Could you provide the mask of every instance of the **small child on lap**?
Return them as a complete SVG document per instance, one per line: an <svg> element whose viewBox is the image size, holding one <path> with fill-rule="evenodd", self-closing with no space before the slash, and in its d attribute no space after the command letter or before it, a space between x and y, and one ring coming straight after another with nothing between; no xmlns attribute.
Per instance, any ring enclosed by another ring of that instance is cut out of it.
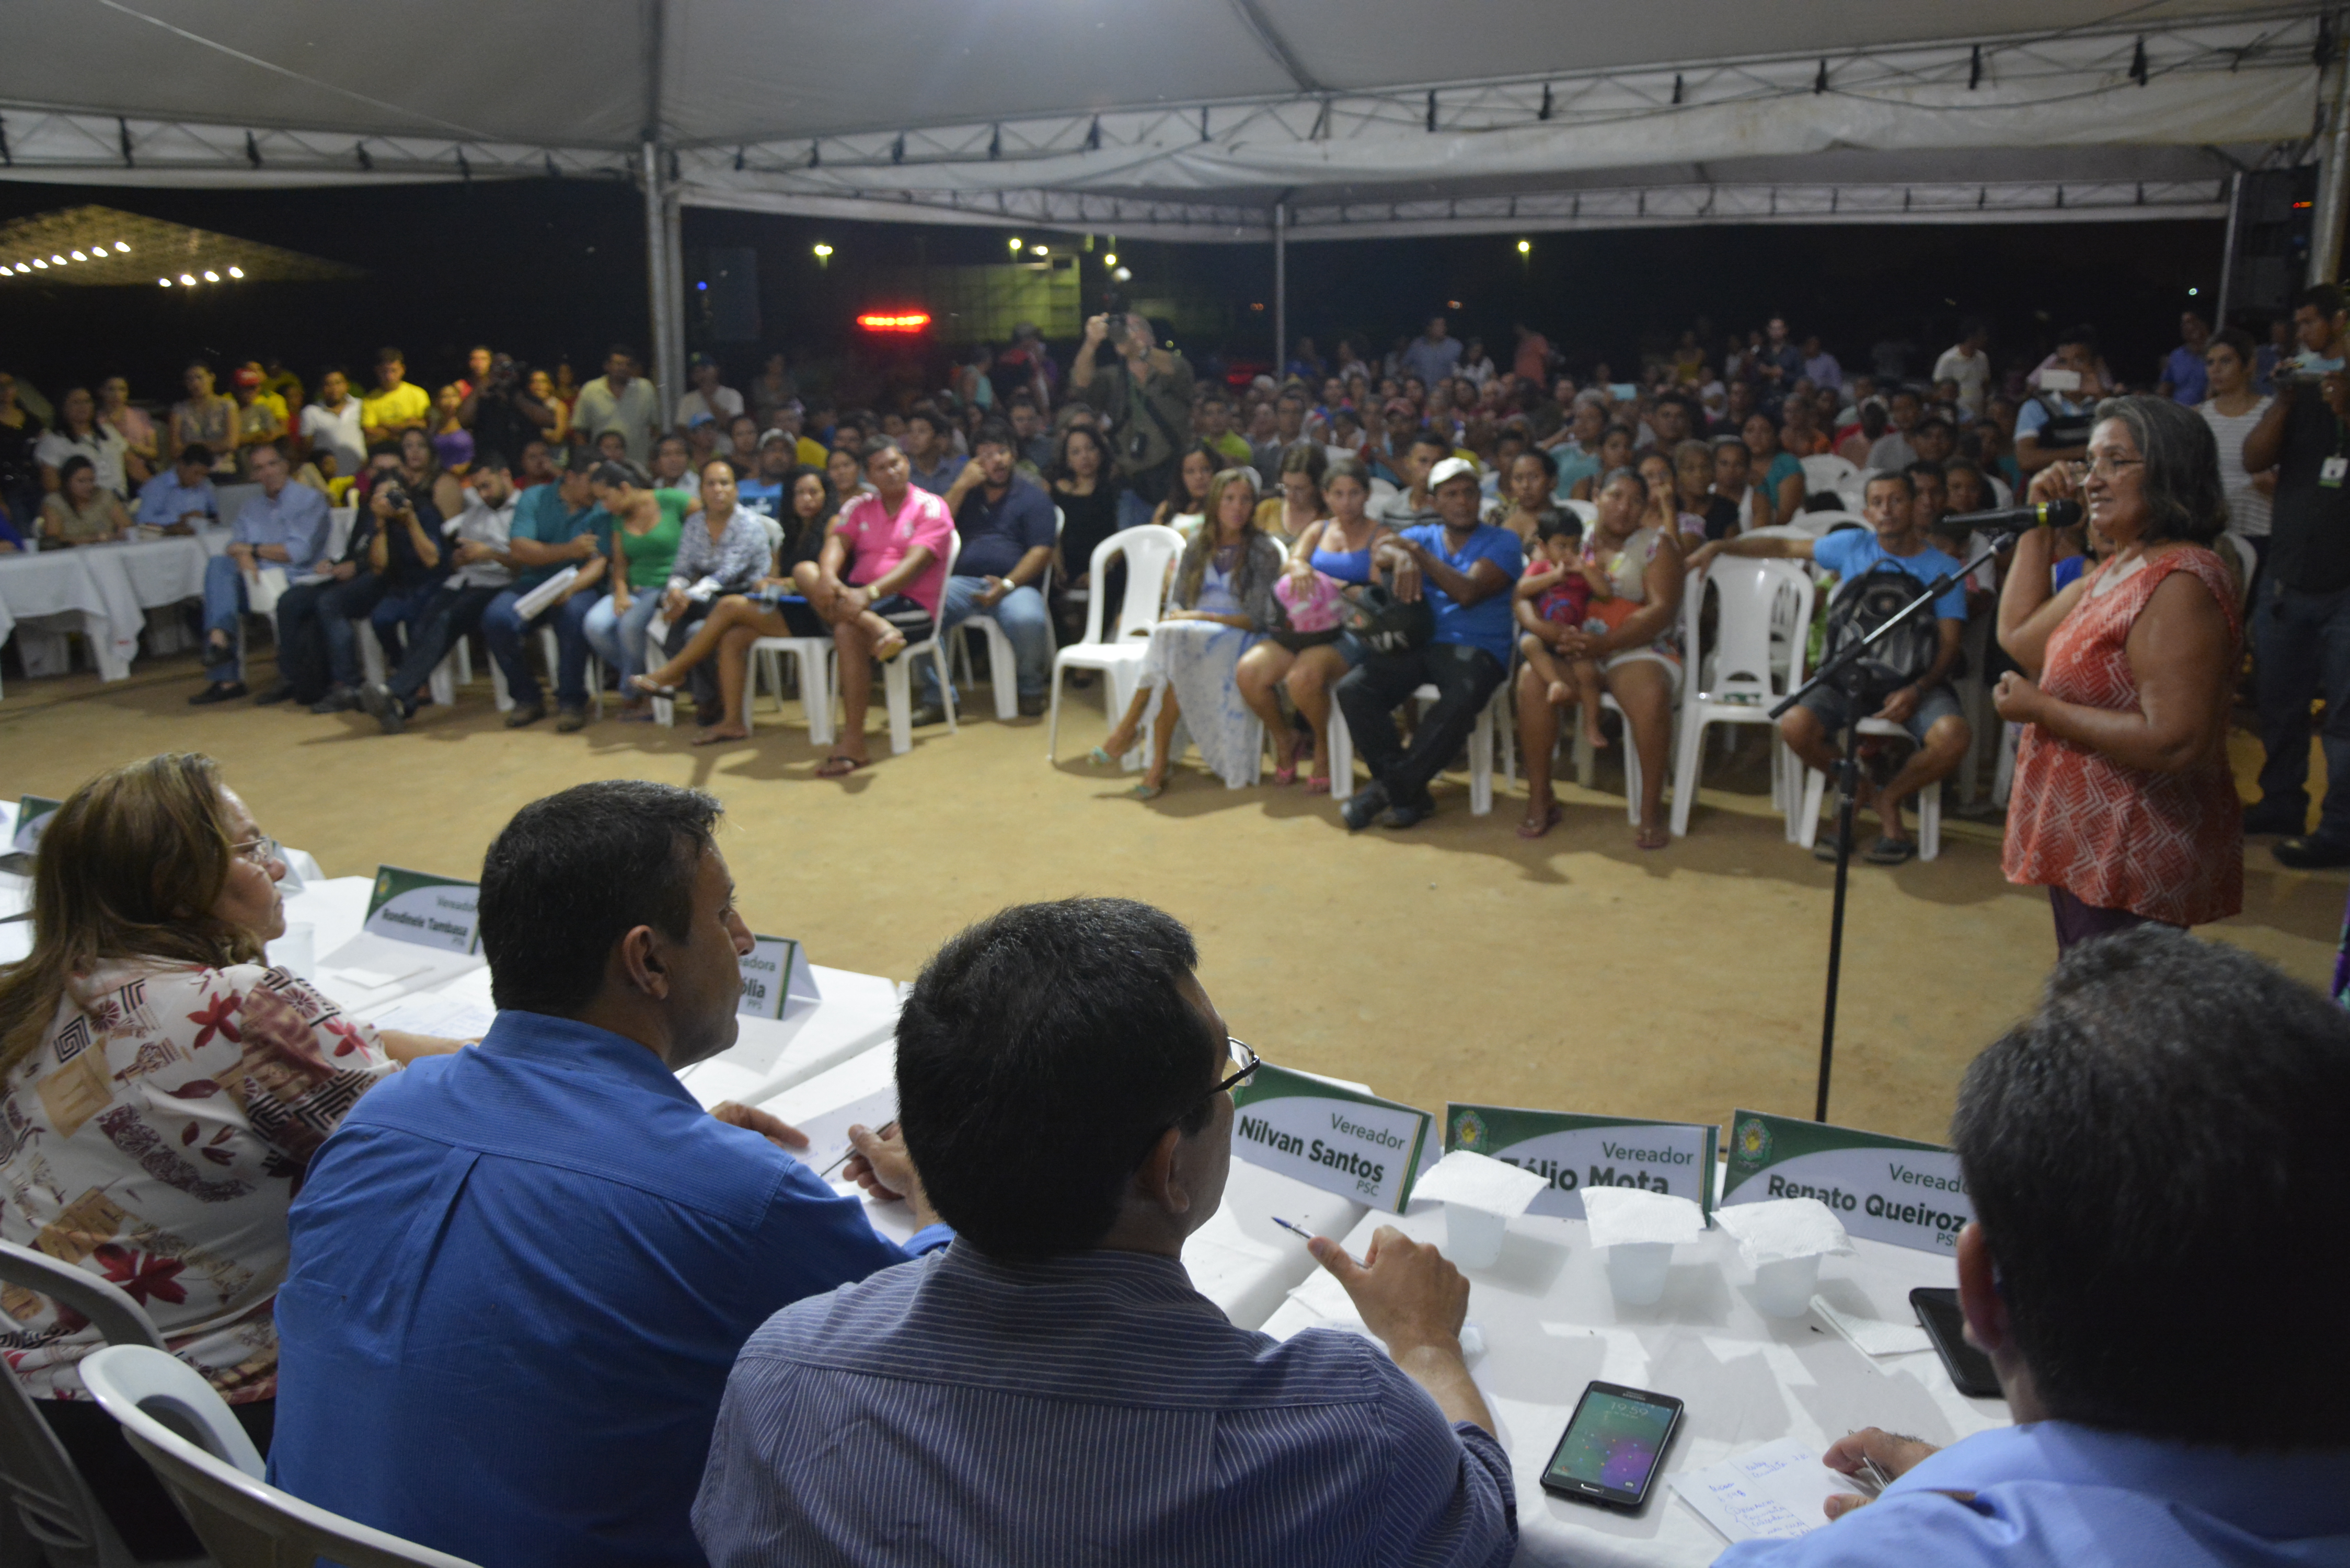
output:
<svg viewBox="0 0 2350 1568"><path fill-rule="evenodd" d="M1612 584L1603 568L1582 558L1583 524L1572 512L1544 520L1537 528L1538 558L1525 571L1515 591L1513 609L1522 627L1521 648L1529 664L1546 684L1547 700L1555 706L1576 705L1585 736L1596 748L1608 744L1599 728L1600 668L1596 659L1561 658L1552 641L1555 628L1585 628L1593 603L1613 598Z"/></svg>

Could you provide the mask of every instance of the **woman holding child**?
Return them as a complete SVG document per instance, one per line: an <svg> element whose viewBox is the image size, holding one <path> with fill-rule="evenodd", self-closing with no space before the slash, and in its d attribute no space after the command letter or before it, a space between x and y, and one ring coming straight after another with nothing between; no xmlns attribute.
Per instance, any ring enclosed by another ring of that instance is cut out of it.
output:
<svg viewBox="0 0 2350 1568"><path fill-rule="evenodd" d="M1523 838L1540 838L1562 819L1550 783L1551 753L1560 722L1552 695L1555 680L1569 670L1559 661L1593 661L1606 690L1623 711L1641 774L1636 843L1642 849L1662 848L1669 840L1661 804L1673 704L1680 680L1680 656L1675 637L1685 584L1678 527L1658 526L1646 515L1649 498L1640 478L1627 469L1607 474L1598 485L1597 518L1579 553L1609 584L1606 598L1594 595L1587 621L1580 627L1521 614L1521 625L1550 655L1553 674L1546 675L1530 662L1520 671L1517 690L1520 738L1529 788L1528 814L1518 831ZM1556 562L1544 562L1543 577L1532 590L1537 605L1564 573Z"/></svg>

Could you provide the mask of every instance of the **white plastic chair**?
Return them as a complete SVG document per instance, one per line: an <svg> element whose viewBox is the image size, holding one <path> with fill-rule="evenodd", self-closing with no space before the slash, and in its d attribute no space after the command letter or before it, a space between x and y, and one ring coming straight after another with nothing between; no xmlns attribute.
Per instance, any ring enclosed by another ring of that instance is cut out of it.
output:
<svg viewBox="0 0 2350 1568"><path fill-rule="evenodd" d="M811 744L828 746L836 736L831 698L836 645L829 636L817 637L762 637L751 644L743 690L742 720L744 729L752 729L752 701L763 672L780 712L785 703L783 661L787 657L796 661L796 686L801 695Z"/></svg>
<svg viewBox="0 0 2350 1568"><path fill-rule="evenodd" d="M1915 798L1918 818L1918 858L1930 862L1939 857L1941 816L1941 781L1937 781L1919 791ZM1808 850L1816 843L1827 776L1814 769L1805 768L1797 826L1796 842ZM1861 734L1910 740L1908 732L1901 725L1871 717L1858 722Z"/></svg>
<svg viewBox="0 0 2350 1568"><path fill-rule="evenodd" d="M958 733L957 707L944 639L934 618L932 634L919 642L911 642L882 665L883 683L893 754L902 754L911 750L911 676L914 659L926 653L931 658L950 734ZM944 576L951 577L961 546L960 535L949 532ZM941 580L941 606L943 602L943 578ZM833 672L837 682L837 664Z"/></svg>
<svg viewBox="0 0 2350 1568"><path fill-rule="evenodd" d="M1585 524L1586 530L1597 521L1597 509L1596 502L1569 498L1562 504Z"/></svg>
<svg viewBox="0 0 2350 1568"><path fill-rule="evenodd" d="M1088 566L1090 581L1097 589L1105 581L1108 564L1122 553L1126 560L1126 589L1115 620L1105 634L1102 596L1097 590L1087 599L1087 624L1083 639L1055 652L1048 731L1048 762L1056 761L1058 719L1065 670L1072 668L1095 670L1104 674L1107 711L1113 722L1122 716L1138 686L1149 645L1142 635L1159 618L1169 584L1170 569L1183 549L1183 538L1173 527L1147 524L1112 534L1095 547Z"/></svg>
<svg viewBox="0 0 2350 1568"><path fill-rule="evenodd" d="M266 1483L263 1459L227 1406L200 1374L161 1349L124 1345L101 1350L81 1363L82 1380L103 1409L120 1425L130 1446L147 1461L221 1568L304 1568L322 1558L352 1568L473 1568L467 1562L328 1511Z"/></svg>
<svg viewBox="0 0 2350 1568"><path fill-rule="evenodd" d="M2220 536L2220 543L2230 550L2240 567L2240 613L2248 608L2254 574L2258 570L2259 559L2254 547L2247 538L2232 532L2223 532Z"/></svg>
<svg viewBox="0 0 2350 1568"><path fill-rule="evenodd" d="M1804 471L1807 493L1841 490L1860 472L1850 461L1832 452L1804 457L1799 460Z"/></svg>
<svg viewBox="0 0 2350 1568"><path fill-rule="evenodd" d="M453 705L456 686L460 683L456 668L462 663L467 666L462 683L470 684L470 662L462 639L455 647L434 669L428 680L427 690L434 703L445 707ZM353 621L364 677L370 683L383 683L388 674L386 655L368 619L363 618Z"/></svg>
<svg viewBox="0 0 2350 1568"><path fill-rule="evenodd" d="M47 1563L50 1568L130 1568L134 1561L78 1471L15 1376L0 1376L0 1562ZM87 1317L109 1345L152 1346L160 1355L162 1340L152 1321L135 1300L110 1282L33 1249L0 1241L0 1282L43 1294Z"/></svg>
<svg viewBox="0 0 2350 1568"><path fill-rule="evenodd" d="M957 630L966 635L957 638L955 652L964 682L976 686L969 652L969 634L983 636L987 647L996 716L1001 722L1017 718L1016 681L1011 678L1016 659L1010 639L993 616L977 612L960 622ZM1052 573L1049 558L1044 572L1034 586L1049 604ZM1061 507L1055 506L1056 548L1066 521Z"/></svg>
<svg viewBox="0 0 2350 1568"><path fill-rule="evenodd" d="M1503 680L1477 716L1469 743L1471 768L1471 815L1488 815L1492 809L1494 761L1497 749L1507 749L1513 717L1513 681ZM1341 805L1352 795L1354 784L1354 754L1351 735L1342 711L1334 699L1329 720L1331 799ZM1441 695L1434 684L1421 684L1413 694L1413 701L1432 705ZM1510 781L1514 784L1513 753Z"/></svg>
<svg viewBox="0 0 2350 1568"><path fill-rule="evenodd" d="M1785 747L1767 710L1802 682L1814 591L1812 578L1797 561L1723 556L1713 560L1702 582L1693 583L1687 599L1698 599L1708 582L1714 587L1718 609L1714 641L1683 687L1670 822L1674 836L1685 836L1697 792L1705 730L1715 723L1771 725L1774 805L1787 805Z"/></svg>

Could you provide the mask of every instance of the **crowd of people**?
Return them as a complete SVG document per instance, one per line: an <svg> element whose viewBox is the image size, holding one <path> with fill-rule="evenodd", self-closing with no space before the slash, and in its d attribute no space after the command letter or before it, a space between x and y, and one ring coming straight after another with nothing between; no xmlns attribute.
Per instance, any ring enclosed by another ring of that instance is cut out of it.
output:
<svg viewBox="0 0 2350 1568"><path fill-rule="evenodd" d="M233 531L204 587L204 704L240 700L366 713L390 732L416 720L443 659L476 632L503 679L517 729L550 716L532 633L551 632L554 728L583 729L598 674L628 722L690 697L702 744L745 741L752 648L766 636L831 640L844 721L820 776L868 767L866 718L876 666L980 616L1001 630L1021 716L1046 710L1056 648L1080 636L1086 599L1121 585L1120 532L1160 524L1181 535L1136 696L1092 761L1145 757L1139 798L1166 789L1186 738L1228 787L1256 780L1269 742L1273 784L1330 794L1334 713L1372 776L1342 807L1347 828L1412 826L1437 808L1432 788L1505 683L1530 786L1520 834L1539 838L1559 823L1550 752L1570 713L1587 743L1629 751L1638 846L1661 849L1672 725L1699 650L1683 645L1708 566L1723 556L1797 558L1844 585L1893 572L1924 585L1949 574L1931 649L1888 691L1814 692L1781 727L1797 758L1825 770L1845 726L1871 717L1907 733L1868 737L1861 792L1880 825L1860 858L1897 866L1918 852L1903 810L1983 744L1953 691L1971 624L2003 719L2057 732L2046 697L2149 717L2163 674L2137 667L2179 593L2142 577L2117 628L2130 668L2034 683L2058 622L2136 576L2157 545L2210 586L2188 750L2109 752L2126 773L2194 775L2163 835L2203 859L2241 836L2212 782L2241 668L2249 595L2266 767L2242 830L2278 834L2277 857L2292 867L2350 865L2350 667L2340 444L2342 302L2320 287L2263 343L2194 317L2132 392L2084 327L1993 371L1986 329L1972 325L1919 376L1890 340L1857 372L1779 317L1712 349L1697 328L1621 381L1608 363L1573 367L1526 327L1502 364L1437 317L1383 356L1301 339L1276 376L1205 378L1142 316L1095 317L1065 360L1028 329L878 410L805 393L781 354L735 389L713 358L695 354L682 395L665 399L624 345L583 385L484 346L433 395L385 348L368 391L330 366L313 401L276 361L236 368L224 398L202 362L161 419L140 414L120 378L59 397L54 429L0 376L0 486L18 545L66 545L224 522ZM2088 518L2017 546L1967 519L2022 496L2087 500ZM236 627L265 589L275 612L278 670L265 691L248 689ZM2330 786L2318 827L2307 825L2311 699L2324 695ZM953 698L926 667L914 725L941 722ZM260 487L232 519L218 517L215 483L237 475ZM2225 888L2154 918L2232 912ZM383 647L383 678L365 676L360 622ZM345 544L328 551L332 504L356 509ZM2193 446L2165 410L2199 417L2210 437ZM1430 685L1437 700L1399 730L1396 711ZM2143 878L2090 878L2097 902ZM2158 438L2200 467L2173 473ZM2010 866L2069 864L2062 848Z"/></svg>
<svg viewBox="0 0 2350 1568"><path fill-rule="evenodd" d="M1316 1326L1281 1341L1238 1327L1193 1287L1184 1252L1224 1199L1239 1088L1261 1065L1217 1007L1190 931L1148 904L1098 898L1008 908L945 941L909 992L896 1030L894 1124L851 1129L847 1179L915 1223L900 1246L806 1163L806 1136L755 1107L701 1108L676 1075L732 1044L750 931L705 794L636 780L583 784L524 807L487 849L477 911L497 1019L477 1043L379 1031L263 954L286 927L280 851L207 759L182 753L124 763L72 793L36 852L30 956L0 971L0 1236L120 1286L227 1405L294 1498L457 1559L504 1568L1052 1562L1488 1565L1512 1562L1521 1529L1513 1462L1461 1345L1471 1284L1439 1249L1382 1226L1359 1259L1326 1236L1309 1243L1376 1339ZM1824 1528L1730 1546L1731 1568L1868 1563L2062 1568L2099 1562L2242 1568L2338 1561L2350 1536L2350 1348L2331 1322L2350 1274L2329 1217L2350 1168L2334 1117L2350 1088L2350 1022L2335 1003L2235 948L2153 929L2108 933L2062 960L2034 1011L1974 1060L1958 1091L1950 1137L1973 1211L1954 1248L1958 1303L2014 1420L1942 1449L1872 1427L1839 1438L1824 1458L1856 1487L1829 1501ZM201 1546L82 1378L100 1330L48 1296L10 1287L0 1353L135 1557L189 1560ZM1677 1392L1695 1413L1752 1401L1752 1381L1705 1358Z"/></svg>

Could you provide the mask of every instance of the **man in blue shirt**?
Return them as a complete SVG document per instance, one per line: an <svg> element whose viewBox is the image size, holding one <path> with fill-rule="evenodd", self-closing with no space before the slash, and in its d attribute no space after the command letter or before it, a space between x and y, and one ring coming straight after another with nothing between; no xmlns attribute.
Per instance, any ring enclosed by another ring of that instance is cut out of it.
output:
<svg viewBox="0 0 2350 1568"><path fill-rule="evenodd" d="M525 644L533 628L552 627L556 638L557 732L575 732L587 724L587 668L590 651L584 628L588 614L607 590L602 582L610 546L612 518L595 500L588 476L598 461L577 448L556 483L536 485L520 493L503 560L515 570L514 579L484 610L481 622L484 640L504 674L515 706L507 723L516 728L544 714L541 689ZM567 566L579 570L566 596L525 623L517 603ZM503 466L503 460L491 452L477 466Z"/></svg>
<svg viewBox="0 0 2350 1568"><path fill-rule="evenodd" d="M758 437L755 475L745 475L737 482L737 504L760 516L784 523L788 530L795 520L787 516L789 504L784 494L784 480L796 462L796 439L788 430L771 429Z"/></svg>
<svg viewBox="0 0 2350 1568"><path fill-rule="evenodd" d="M2180 319L2182 343L2169 351L2160 365L2157 390L2192 409L2208 397L2208 369L2205 359L2211 334L2210 325L2194 310L2183 311Z"/></svg>
<svg viewBox="0 0 2350 1568"><path fill-rule="evenodd" d="M1957 1239L1957 1284L1969 1339L1988 1354L2017 1425L1975 1435L1944 1450L1871 1428L1836 1442L1825 1457L1831 1468L1857 1476L1865 1457L1894 1479L1877 1500L1832 1498L1830 1525L1790 1541L1748 1541L1721 1554L1715 1568L2276 1568L2350 1562L2350 1342L2339 1331L2340 1304L2350 1293L2350 1252L2339 1246L2338 1199L2350 1172L2337 1113L2350 1092L2350 1020L2327 999L2235 948L2151 925L2074 947L2060 962L2039 1010L1971 1064L1961 1086L1951 1135L1976 1218Z"/></svg>
<svg viewBox="0 0 2350 1568"><path fill-rule="evenodd" d="M262 494L248 498L236 517L225 553L208 560L204 580L203 612L206 688L187 700L195 706L234 700L246 694L236 636L237 618L249 608L248 587L265 567L282 570L288 587L308 574L323 555L328 530L328 500L324 493L291 482L286 460L273 443L254 447L248 460L251 477L262 485Z"/></svg>
<svg viewBox="0 0 2350 1568"><path fill-rule="evenodd" d="M1213 1563L1222 1568L1489 1567L1509 1563L1516 1538L1510 1464L1458 1346L1469 1285L1436 1251L1382 1227L1360 1266L1326 1238L1312 1242L1390 1355L1357 1335L1311 1328L1283 1343L1238 1328L1191 1287L1180 1253L1221 1203L1230 1163L1236 1087L1254 1068L1199 983L1191 933L1162 911L1120 898L1014 907L962 931L927 965L900 1014L897 1062L899 1120L932 1199L958 1233L946 1251L780 1312L746 1344L729 1381L692 1522L713 1568L875 1568L891 1564Z"/></svg>
<svg viewBox="0 0 2350 1568"><path fill-rule="evenodd" d="M772 1116L733 1106L705 1115L674 1075L734 1042L742 955L753 946L712 831L721 807L711 796L645 781L584 784L524 807L487 851L478 919L499 1015L481 1044L380 1085L320 1149L290 1219L293 1257L276 1304L281 1352L272 1480L307 1501L440 1551L499 1568L702 1568L687 1517L728 1371L746 1337L779 1306L908 1260L909 1253L873 1232L861 1210L777 1146L806 1141ZM858 1170L905 1195L927 1227L931 1215L898 1139L860 1135ZM946 1233L928 1227L914 1245L943 1245Z"/></svg>
<svg viewBox="0 0 2350 1568"><path fill-rule="evenodd" d="M1372 783L1350 796L1342 814L1349 831L1359 831L1377 819L1397 829L1416 825L1436 809L1428 784L1465 742L1486 702L1507 674L1514 633L1510 596L1523 566L1522 546L1513 532L1478 521L1482 497L1476 466L1461 458L1445 458L1430 471L1427 486L1441 522L1404 527L1378 554L1378 569L1394 569L1399 597L1424 597L1433 612L1434 635L1418 649L1371 652L1334 691L1356 748L1372 773ZM1420 718L1409 752L1399 740L1392 711L1429 682L1439 688L1439 701Z"/></svg>
<svg viewBox="0 0 2350 1568"><path fill-rule="evenodd" d="M1045 491L1016 472L1017 442L1008 423L991 420L974 435L972 457L942 496L956 523L961 549L944 591L939 624L942 638L972 616L991 617L1013 645L1019 714L1033 718L1045 712L1054 645L1050 619L1039 584L1049 566L1056 536L1055 508ZM934 668L921 665L926 698L912 718L917 725L945 722ZM991 670L990 680L1001 682L1008 672Z"/></svg>
<svg viewBox="0 0 2350 1568"><path fill-rule="evenodd" d="M140 491L136 520L140 524L185 531L218 521L217 497L209 477L213 458L209 448L201 443L191 443L180 450L172 467L150 478Z"/></svg>
<svg viewBox="0 0 2350 1568"><path fill-rule="evenodd" d="M1859 804L1873 804L1882 826L1881 836L1861 857L1874 864L1899 866L1917 853L1902 820L1901 805L1923 788L1937 787L1961 762L1972 735L1948 680L1960 656L1967 613L1963 581L1956 582L1935 601L1936 651L1926 670L1884 697L1873 717L1902 726L1915 742L1908 759L1887 782L1873 784L1864 774ZM1890 565L1916 578L1921 588L1946 573L1956 579L1963 564L1929 545L1911 480L1906 472L1873 474L1866 486L1865 514L1874 532L1846 527L1816 539L1748 535L1705 545L1690 556L1690 569L1701 572L1718 556L1812 560L1848 583L1879 565ZM1832 776L1842 762L1836 738L1855 717L1853 701L1843 692L1822 685L1779 721L1782 736L1805 764ZM1822 836L1814 851L1823 860L1835 857L1833 836Z"/></svg>

